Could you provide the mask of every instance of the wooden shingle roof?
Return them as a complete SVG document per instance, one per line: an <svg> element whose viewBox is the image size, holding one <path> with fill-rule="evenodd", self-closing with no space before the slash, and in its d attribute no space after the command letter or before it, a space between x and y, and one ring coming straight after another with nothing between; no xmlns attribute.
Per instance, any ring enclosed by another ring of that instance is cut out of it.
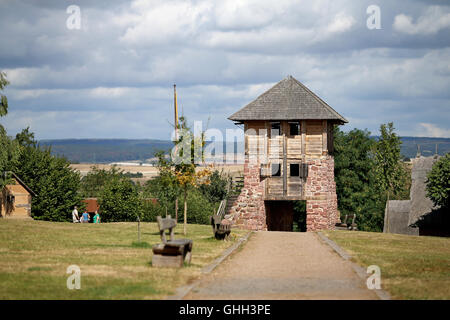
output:
<svg viewBox="0 0 450 320"><path fill-rule="evenodd" d="M349 122L347 120L300 82L291 76L288 76L254 100L228 118L233 121L240 122L251 120L306 120L310 119L333 120L341 124Z"/></svg>

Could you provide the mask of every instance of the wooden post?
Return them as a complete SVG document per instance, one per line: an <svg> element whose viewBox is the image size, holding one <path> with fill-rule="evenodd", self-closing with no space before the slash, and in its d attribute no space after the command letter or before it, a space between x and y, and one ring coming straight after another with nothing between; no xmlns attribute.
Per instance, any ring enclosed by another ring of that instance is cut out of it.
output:
<svg viewBox="0 0 450 320"><path fill-rule="evenodd" d="M282 127L280 124L280 126L283 130L283 136L282 134L283 144L283 196L286 196L287 194L287 138L286 134L287 130L285 130L286 128L286 123L282 123L283 125Z"/></svg>
<svg viewBox="0 0 450 320"><path fill-rule="evenodd" d="M326 155L328 153L327 138L327 120L323 120L322 123L322 155Z"/></svg>
<svg viewBox="0 0 450 320"><path fill-rule="evenodd" d="M184 191L184 228L183 226L184 235L188 234L187 233L187 187L185 184Z"/></svg>
<svg viewBox="0 0 450 320"><path fill-rule="evenodd" d="M140 244L140 220L139 216L137 217L138 223L138 241Z"/></svg>
<svg viewBox="0 0 450 320"><path fill-rule="evenodd" d="M303 120L301 122L301 148L302 158L302 162L305 162L306 148L306 122L307 121Z"/></svg>
<svg viewBox="0 0 450 320"><path fill-rule="evenodd" d="M176 88L176 84L174 84L174 116L175 136L175 141L178 142L178 112L177 99ZM178 197L176 197L175 202L175 218L177 222L178 220ZM175 154L177 154L177 143L175 146Z"/></svg>
<svg viewBox="0 0 450 320"><path fill-rule="evenodd" d="M389 216L389 190L387 190L387 194L386 211L386 216L387 214L386 218L387 228L387 233L390 233Z"/></svg>

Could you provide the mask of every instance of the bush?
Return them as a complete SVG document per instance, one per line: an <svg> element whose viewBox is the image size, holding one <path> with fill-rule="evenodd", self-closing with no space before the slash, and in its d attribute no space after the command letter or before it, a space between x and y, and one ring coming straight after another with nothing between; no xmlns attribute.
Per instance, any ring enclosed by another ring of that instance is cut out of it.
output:
<svg viewBox="0 0 450 320"><path fill-rule="evenodd" d="M229 181L229 177L225 175L217 170L215 170L209 178L210 182L209 184L203 184L199 186L200 190L204 195L210 202L219 202L224 199L227 195L227 185Z"/></svg>
<svg viewBox="0 0 450 320"><path fill-rule="evenodd" d="M127 178L114 178L106 183L100 195L100 206L102 214L102 221L109 222L116 221L136 221L138 216L141 216L142 208L142 203L135 185Z"/></svg>
<svg viewBox="0 0 450 320"><path fill-rule="evenodd" d="M187 200L187 222L194 224L209 224L209 218L215 211L215 203L211 203L199 189L193 187L188 193ZM179 220L183 218L183 207L182 202L180 202L179 215Z"/></svg>
<svg viewBox="0 0 450 320"><path fill-rule="evenodd" d="M164 207L160 205L160 203L159 202L155 202L151 199L143 199L142 202L142 214L141 221L150 222L156 222L156 217L159 216L165 217L166 212Z"/></svg>
<svg viewBox="0 0 450 320"><path fill-rule="evenodd" d="M440 158L437 162L433 164L432 170L428 173L426 189L427 195L433 202L436 206L440 206L443 208L450 208L450 153L447 153L446 155Z"/></svg>

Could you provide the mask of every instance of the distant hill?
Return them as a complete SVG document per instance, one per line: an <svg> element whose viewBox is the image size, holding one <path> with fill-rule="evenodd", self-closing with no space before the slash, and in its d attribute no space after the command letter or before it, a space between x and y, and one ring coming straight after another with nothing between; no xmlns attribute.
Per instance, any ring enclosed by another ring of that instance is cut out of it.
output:
<svg viewBox="0 0 450 320"><path fill-rule="evenodd" d="M173 145L172 141L145 139L134 140L124 139L66 139L62 140L43 140L39 141L41 145L51 146L53 154L63 156L73 163L106 163L124 161L136 160L144 162L146 160L154 157L155 152L161 150L168 151Z"/></svg>
<svg viewBox="0 0 450 320"><path fill-rule="evenodd" d="M134 160L143 162L154 157L155 152L160 150L169 151L173 146L173 142L166 140L138 139L134 140L124 139L66 139L64 140L41 140L39 144L52 147L52 153L56 155L60 155L64 156L73 163L104 163L130 161ZM417 145L420 145L421 154L425 156L434 155L437 143L438 147L438 154L443 155L450 152L450 138L403 137L401 137L402 142L401 152L404 157L413 158L417 155ZM372 138L377 139L377 137Z"/></svg>
<svg viewBox="0 0 450 320"><path fill-rule="evenodd" d="M402 155L409 158L413 158L416 156L418 149L418 144L420 147L420 151L423 156L430 156L436 153L436 144L437 146L437 150L439 155L444 155L450 151L450 138L438 138L416 137L401 137L402 142L401 151Z"/></svg>

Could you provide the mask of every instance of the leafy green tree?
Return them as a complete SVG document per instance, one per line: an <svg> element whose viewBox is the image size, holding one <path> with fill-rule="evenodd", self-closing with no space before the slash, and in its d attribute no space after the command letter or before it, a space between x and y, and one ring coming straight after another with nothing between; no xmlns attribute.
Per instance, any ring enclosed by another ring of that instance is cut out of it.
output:
<svg viewBox="0 0 450 320"><path fill-rule="evenodd" d="M9 212L8 208L12 208L12 203L9 201L8 192L4 186L12 182L10 174L10 171L13 171L17 164L20 154L20 150L19 146L15 141L8 137L4 128L0 124L0 212L4 206Z"/></svg>
<svg viewBox="0 0 450 320"><path fill-rule="evenodd" d="M11 180L7 172L13 170L17 164L18 159L20 155L20 149L16 141L8 137L7 133L3 126L0 123L0 192L4 193L4 186L12 181ZM6 74L0 71L0 117L7 115L8 109L8 104L6 96L1 93L4 89L9 83L6 78ZM7 204L0 200L0 211L2 206ZM7 199L4 195L1 199Z"/></svg>
<svg viewBox="0 0 450 320"><path fill-rule="evenodd" d="M306 221L306 210L307 212L306 205L306 201L293 201L293 206L294 210L293 211L294 231L305 232L306 232L307 228Z"/></svg>
<svg viewBox="0 0 450 320"><path fill-rule="evenodd" d="M26 127L28 128L22 130L20 133L16 134L16 140L19 145L23 147L35 147L37 146L37 142L34 137L34 133L29 130L29 127Z"/></svg>
<svg viewBox="0 0 450 320"><path fill-rule="evenodd" d="M10 178L7 172L10 171L14 171L14 169L17 165L21 150L18 143L7 135L6 130L0 124L0 187L0 192L6 184L10 182Z"/></svg>
<svg viewBox="0 0 450 320"><path fill-rule="evenodd" d="M181 134L178 141L175 142L177 149L174 170L176 178L183 192L184 204L184 226L183 230L185 235L187 234L188 192L193 187L197 187L202 184L208 184L210 172L209 168L205 168L200 170L196 170L199 160L203 161L205 140L203 132L199 137L196 138L188 126L186 118L181 117L179 127Z"/></svg>
<svg viewBox="0 0 450 320"><path fill-rule="evenodd" d="M217 203L226 198L227 194L227 187L230 182L230 177L226 176L223 172L219 172L218 170L214 170L209 177L209 184L203 184L199 186L200 190L206 197L211 203Z"/></svg>
<svg viewBox="0 0 450 320"><path fill-rule="evenodd" d="M427 174L426 191L427 196L433 201L435 205L445 209L450 209L450 153L447 153L445 156L441 157L438 161L434 163L432 168L428 175Z"/></svg>
<svg viewBox="0 0 450 320"><path fill-rule="evenodd" d="M71 221L71 211L75 205L80 205L81 198L78 192L80 181L79 173L70 168L70 163L64 158L52 156L50 148L42 148L39 145L24 147L19 158L19 163L15 171L21 179L38 195L32 198L32 215L34 219L54 221Z"/></svg>
<svg viewBox="0 0 450 320"><path fill-rule="evenodd" d="M8 112L8 101L6 96L2 94L1 93L9 83L9 82L6 78L6 73L1 71L0 72L0 117L1 117L5 116Z"/></svg>
<svg viewBox="0 0 450 320"><path fill-rule="evenodd" d="M130 179L119 175L117 175L112 179L108 180L100 193L100 205L102 217L102 221L108 222L129 221L136 221L138 217L141 218L142 210L142 200L139 196L137 188Z"/></svg>
<svg viewBox="0 0 450 320"><path fill-rule="evenodd" d="M210 224L209 217L216 211L216 205L208 200L208 198L200 191L198 187L190 186L187 195L187 223L196 224Z"/></svg>
<svg viewBox="0 0 450 320"><path fill-rule="evenodd" d="M90 171L81 180L80 188L80 192L81 196L85 198L94 197L100 197L102 191L105 185L112 179L119 178L123 176L123 171L119 170L116 166L112 166L109 170L101 169L97 166L92 166Z"/></svg>
<svg viewBox="0 0 450 320"><path fill-rule="evenodd" d="M0 124L0 186L0 191L2 191L4 186L10 181L5 171L10 171L14 165L19 155L19 151L15 142L9 138L4 127ZM4 117L8 112L8 100L5 95L1 94L1 93L9 83L4 72L0 71L0 117ZM0 204L0 210L1 208L1 202Z"/></svg>
<svg viewBox="0 0 450 320"><path fill-rule="evenodd" d="M375 146L375 157L377 180L378 187L386 194L386 201L387 205L392 195L393 197L399 197L404 189L406 182L406 174L401 161L402 157L400 151L401 141L394 131L395 129L392 122L380 125L380 137ZM388 216L389 218L389 204L387 207Z"/></svg>
<svg viewBox="0 0 450 320"><path fill-rule="evenodd" d="M395 129L392 122L380 125L380 137L375 146L375 157L377 177L377 181L380 188L387 193L388 197L391 195L398 195L402 192L405 179L405 170L401 163L402 157L400 152L401 140L394 131Z"/></svg>
<svg viewBox="0 0 450 320"><path fill-rule="evenodd" d="M338 197L338 207L341 213L341 218L346 215L356 213L358 226L361 230L370 231L381 231L383 227L383 209L380 199L383 195L376 186L375 163L372 151L376 142L370 138L370 131L364 130L354 129L347 133L343 132L336 128L334 134L335 158L335 173L336 189Z"/></svg>
<svg viewBox="0 0 450 320"><path fill-rule="evenodd" d="M144 187L144 198L153 197L158 199L158 203L164 210L164 215L168 210L170 214L170 210L168 209L174 207L176 199L180 194L180 187L174 172L172 168L173 165L170 160L165 157L165 153L162 151L156 152L156 156L158 159L157 164L159 175L155 178L151 180L147 181ZM174 208L174 217L177 218L178 216ZM149 208L154 208L153 204Z"/></svg>

